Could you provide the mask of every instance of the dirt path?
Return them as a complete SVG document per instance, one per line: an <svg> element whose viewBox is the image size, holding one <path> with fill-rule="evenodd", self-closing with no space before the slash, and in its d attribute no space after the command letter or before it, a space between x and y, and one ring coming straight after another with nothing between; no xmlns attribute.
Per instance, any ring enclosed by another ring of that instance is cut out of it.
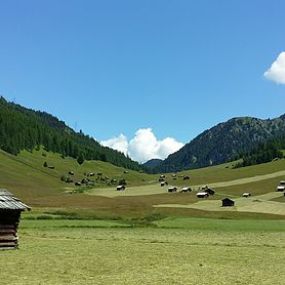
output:
<svg viewBox="0 0 285 285"><path fill-rule="evenodd" d="M125 191L116 191L114 187L110 188L95 189L90 191L88 194L93 195L108 197L110 198L120 196L140 196L158 194L167 193L167 187L162 187L158 184L151 184L153 185L148 185L133 187L127 187ZM228 181L209 183L210 187L217 188L226 187L245 184L256 182L273 178L278 177L285 179L285 170L280 171L268 174L260 175ZM194 185L190 187L196 189L204 185Z"/></svg>
<svg viewBox="0 0 285 285"><path fill-rule="evenodd" d="M242 178L234 180L221 182L211 183L209 183L210 186L214 188L218 188L232 186L246 184L256 182L273 178L277 177L281 177L284 176L284 181L285 179L285 170L281 170L283 171L280 171L268 174L254 176L252 177ZM193 187L200 187L204 185L202 185L196 185Z"/></svg>
<svg viewBox="0 0 285 285"><path fill-rule="evenodd" d="M221 207L221 200L206 200L198 201L195 203L186 205L178 204L170 204L154 205L154 207L181 208L189 208L202 210L207 211L230 211L247 212L264 213L280 215L285 215L285 203L276 202L274 201L270 201L271 199L280 197L285 194L282 192L271 192L266 194L254 196L249 198L242 197L234 199L235 203L235 207Z"/></svg>

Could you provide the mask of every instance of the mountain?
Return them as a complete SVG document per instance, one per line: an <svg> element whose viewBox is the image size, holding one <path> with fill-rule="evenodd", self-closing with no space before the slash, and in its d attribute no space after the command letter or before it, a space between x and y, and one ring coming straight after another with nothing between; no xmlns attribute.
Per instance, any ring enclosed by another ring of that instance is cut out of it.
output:
<svg viewBox="0 0 285 285"><path fill-rule="evenodd" d="M245 117L234 118L219 124L210 129L203 132L178 151L170 155L159 165L153 169L153 172L174 172L189 169L210 166L226 162L238 158L241 154L246 153L253 149L258 144L267 141L267 140L279 137L285 134L285 115L283 115L278 118L262 120L257 118Z"/></svg>
<svg viewBox="0 0 285 285"><path fill-rule="evenodd" d="M152 159L142 164L145 167L149 169L152 169L159 166L163 161L162 159Z"/></svg>
<svg viewBox="0 0 285 285"><path fill-rule="evenodd" d="M22 150L27 150L31 151L35 148L40 149L41 145L48 151L60 153L63 157L67 156L89 160L99 160L109 162L117 166L137 170L143 169L138 163L133 161L122 153L107 147L104 147L92 138L82 132L76 132L62 121L55 117L45 112L35 111L7 101L2 97L0 97L0 148L9 153L16 155Z"/></svg>

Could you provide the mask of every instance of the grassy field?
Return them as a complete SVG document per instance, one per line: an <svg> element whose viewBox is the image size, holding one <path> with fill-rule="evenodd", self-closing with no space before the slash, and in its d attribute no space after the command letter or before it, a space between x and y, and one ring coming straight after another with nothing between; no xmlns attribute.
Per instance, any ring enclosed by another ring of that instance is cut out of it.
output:
<svg viewBox="0 0 285 285"><path fill-rule="evenodd" d="M23 152L16 157L0 151L0 180L1 188L6 188L32 207L32 211L23 213L19 233L21 247L17 250L0 251L0 277L7 284L131 284L252 284L284 284L285 240L285 197L275 191L279 181L284 179L285 160L239 169L232 169L230 164L166 175L169 185L181 186L190 186L195 190L190 193L167 193L167 187L161 187L158 181L159 175L152 175L131 171L102 162L95 161L85 162L80 167L74 159L61 157L57 154L47 153L43 157L43 151ZM89 172L94 172L95 188L77 188L72 184L63 183L59 178L70 171L74 171L73 180L80 181ZM196 196L199 187L206 184L215 188L216 194L205 200L199 200ZM123 192L116 191L116 185L109 185L110 178L118 180L123 178L127 180L127 189ZM229 209L220 208L220 200L224 197L232 197L236 202L236 206ZM241 197L242 192L251 192L253 197L246 199ZM52 169L42 167L45 161L56 168ZM182 180L185 175L190 176L190 180Z"/></svg>
<svg viewBox="0 0 285 285"><path fill-rule="evenodd" d="M161 187L158 181L159 175L151 175L123 169L104 162L96 161L85 161L81 166L73 159L67 157L63 159L59 154L49 153L42 150L30 152L24 151L17 156L12 156L0 150L0 182L1 188L6 188L32 207L42 212L47 208L53 211L60 209L80 215L104 218L140 219L158 213L162 215L208 216L207 211L211 210L213 216L218 215L214 212L219 211L219 201L211 202L213 200L219 200L224 197L239 198L243 192L251 192L253 197L275 191L276 185L284 178L285 160L280 160L269 163L237 169L231 169L231 163L173 174L165 174L170 186L174 185L179 188L183 186L191 186L195 191L191 193L167 193L167 187ZM94 172L95 176L91 178L96 182L94 188L79 187L61 181L61 175L67 175L69 171L74 171L73 181L80 181L84 178L86 173ZM206 184L216 189L216 195L208 200L210 202L209 207L202 204L190 206L200 201L196 197L195 193L201 185ZM116 184L110 186L108 181L114 178L118 181L123 178L127 180L127 188L124 192L116 191ZM166 205L164 204L177 205L171 209L154 208L153 205ZM261 205L248 209L249 213L262 210ZM56 168L52 169L42 167L45 161ZM278 198L272 197L275 202L283 202L283 197ZM276 212L267 210L267 215L276 214ZM182 180L185 175L190 176L190 180ZM233 217L237 217L241 213L235 213ZM186 205L186 209L180 209ZM278 208L282 206L276 204ZM282 210L277 212L281 214ZM227 214L218 214L224 216Z"/></svg>
<svg viewBox="0 0 285 285"><path fill-rule="evenodd" d="M285 260L284 248L285 232L285 221L276 220L228 220L181 218L169 218L158 221L154 227L130 227L126 224L114 221L40 220L22 220L20 232L20 249L12 251L2 251L0 262L1 269L0 274L1 280L5 280L5 284L98 284L203 284L216 285L225 284L278 285L284 284L285 273L283 269Z"/></svg>

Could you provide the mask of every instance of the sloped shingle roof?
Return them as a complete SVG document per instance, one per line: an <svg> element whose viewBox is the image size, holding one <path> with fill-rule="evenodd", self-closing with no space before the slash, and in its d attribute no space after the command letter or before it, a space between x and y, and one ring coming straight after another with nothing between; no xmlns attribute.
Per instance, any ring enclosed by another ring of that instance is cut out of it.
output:
<svg viewBox="0 0 285 285"><path fill-rule="evenodd" d="M30 210L30 207L23 203L17 198L13 196L14 195L5 189L0 189L0 211L1 209L16 210Z"/></svg>

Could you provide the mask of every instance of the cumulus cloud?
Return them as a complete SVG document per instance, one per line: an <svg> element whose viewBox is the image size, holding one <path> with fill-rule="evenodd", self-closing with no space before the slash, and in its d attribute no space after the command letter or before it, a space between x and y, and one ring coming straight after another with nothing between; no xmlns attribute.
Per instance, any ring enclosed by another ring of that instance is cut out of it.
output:
<svg viewBox="0 0 285 285"><path fill-rule="evenodd" d="M127 155L128 151L128 142L127 137L122 134L121 134L117 137L115 137L107 140L101 141L101 144L104 146L106 146L119 151Z"/></svg>
<svg viewBox="0 0 285 285"><path fill-rule="evenodd" d="M269 80L271 80L278 84L285 84L285 52L281 52L277 58L272 64L270 68L264 73L265 78L266 78Z"/></svg>
<svg viewBox="0 0 285 285"><path fill-rule="evenodd" d="M130 141L122 134L117 137L101 142L101 144L112 148L120 151L124 153L129 155L133 160L140 162L145 162L149 160L154 158L165 159L168 155L177 151L185 144L179 142L173 138L169 137L162 140L157 139L151 128L143 128L138 130Z"/></svg>

